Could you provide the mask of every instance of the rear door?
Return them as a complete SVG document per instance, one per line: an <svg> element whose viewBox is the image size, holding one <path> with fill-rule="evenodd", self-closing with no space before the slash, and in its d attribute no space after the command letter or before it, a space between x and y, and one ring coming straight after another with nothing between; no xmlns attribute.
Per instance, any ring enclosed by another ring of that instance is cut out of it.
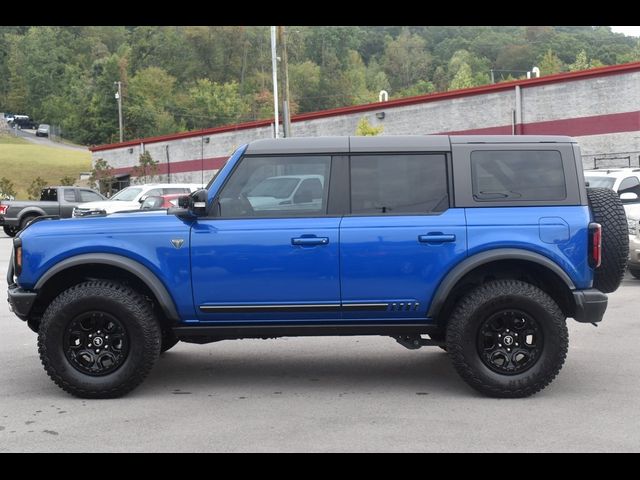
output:
<svg viewBox="0 0 640 480"><path fill-rule="evenodd" d="M445 153L401 153L367 154L350 156L350 214L343 219L340 229L340 252L342 307L344 320L424 320L432 297L441 280L452 267L464 258L466 251L466 230L464 210L451 208L449 191L448 158Z"/></svg>

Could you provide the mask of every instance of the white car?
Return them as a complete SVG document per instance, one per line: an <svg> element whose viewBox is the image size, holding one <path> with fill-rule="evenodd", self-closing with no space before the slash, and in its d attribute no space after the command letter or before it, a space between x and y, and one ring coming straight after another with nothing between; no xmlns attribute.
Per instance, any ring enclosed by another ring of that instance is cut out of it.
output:
<svg viewBox="0 0 640 480"><path fill-rule="evenodd" d="M307 209L321 206L324 186L324 175L285 175L265 178L246 193L247 198L255 211L287 209L285 210Z"/></svg>
<svg viewBox="0 0 640 480"><path fill-rule="evenodd" d="M585 171L585 178L590 187L599 187L610 188L617 192L621 198L627 219L629 239L629 248L628 267L631 274L636 278L640 279L640 168L622 168L620 169L600 169Z"/></svg>
<svg viewBox="0 0 640 480"><path fill-rule="evenodd" d="M640 203L640 168L612 168L610 169L603 169L585 170L584 175L589 187L600 187L612 189L620 195L626 212L628 213L633 206Z"/></svg>
<svg viewBox="0 0 640 480"><path fill-rule="evenodd" d="M139 210L141 205L148 196L157 196L169 194L177 194L182 193L186 195L199 189L203 188L201 184L148 184L144 185L132 185L123 189L115 194L109 200L84 203L79 205L74 210L73 217L84 217L102 213L108 214L118 212L133 210Z"/></svg>

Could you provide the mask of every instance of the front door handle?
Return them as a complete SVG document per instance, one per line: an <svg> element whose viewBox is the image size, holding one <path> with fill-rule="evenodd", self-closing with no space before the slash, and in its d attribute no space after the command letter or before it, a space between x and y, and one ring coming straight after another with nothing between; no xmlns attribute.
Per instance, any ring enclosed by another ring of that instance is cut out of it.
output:
<svg viewBox="0 0 640 480"><path fill-rule="evenodd" d="M292 245L309 246L321 245L325 245L329 243L329 237L298 237L296 238L292 238L291 241Z"/></svg>
<svg viewBox="0 0 640 480"><path fill-rule="evenodd" d="M453 242L457 239L455 234L444 234L439 232L437 233L432 233L424 235L420 235L418 238L419 242L424 243L436 243Z"/></svg>

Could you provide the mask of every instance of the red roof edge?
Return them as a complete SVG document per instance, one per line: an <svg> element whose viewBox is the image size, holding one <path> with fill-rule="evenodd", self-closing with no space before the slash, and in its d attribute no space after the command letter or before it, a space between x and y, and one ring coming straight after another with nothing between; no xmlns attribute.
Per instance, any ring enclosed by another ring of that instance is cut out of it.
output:
<svg viewBox="0 0 640 480"><path fill-rule="evenodd" d="M556 83L566 81L578 80L584 78L605 76L624 72L640 70L640 62L634 62L623 64L599 67L575 72L567 72L536 78L510 81L451 91L402 98L385 102L377 102L300 114L292 117L290 121L295 122L346 114L377 110L430 102L450 98L456 98L506 90L517 86L531 86ZM211 128L145 138L122 142L90 147L89 150L93 152L138 145L178 139L202 136L234 131L269 126L274 122L270 119L260 120Z"/></svg>

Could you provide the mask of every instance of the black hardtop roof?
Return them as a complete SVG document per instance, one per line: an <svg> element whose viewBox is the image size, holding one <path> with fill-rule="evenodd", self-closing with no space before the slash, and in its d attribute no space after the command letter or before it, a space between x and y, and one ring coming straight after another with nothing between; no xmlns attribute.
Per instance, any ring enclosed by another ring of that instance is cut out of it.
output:
<svg viewBox="0 0 640 480"><path fill-rule="evenodd" d="M572 137L564 136L538 135L414 135L384 135L382 136L335 136L313 137L293 137L277 139L263 139L252 141L248 146L245 154L279 154L302 153L306 154L321 153L339 153L394 152L405 152L451 151L451 144L461 144L492 143L498 144L513 143L576 143Z"/></svg>

